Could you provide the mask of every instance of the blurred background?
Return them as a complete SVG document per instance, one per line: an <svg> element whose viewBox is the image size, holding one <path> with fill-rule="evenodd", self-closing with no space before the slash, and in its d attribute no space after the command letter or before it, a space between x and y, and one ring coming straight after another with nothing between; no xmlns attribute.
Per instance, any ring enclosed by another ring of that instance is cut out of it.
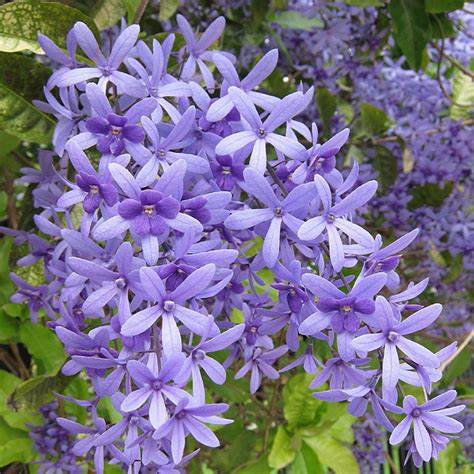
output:
<svg viewBox="0 0 474 474"><path fill-rule="evenodd" d="M473 402L471 355L474 252L473 188L474 4L457 0L304 0L218 0L214 1L66 0L59 2L21 1L0 3L0 225L21 231L33 228L34 202L41 199L31 186L51 171L49 145L56 118L40 111L35 101L43 99L43 87L55 65L42 55L35 36L39 30L64 48L66 33L78 19L92 25L107 45L118 35L120 21L131 22L140 15L141 38L148 41L176 28L175 13L182 13L196 29L202 30L219 15L225 15L228 24L219 47L235 53L243 74L268 50L278 48L280 57L277 69L265 82L262 89L279 96L292 92L302 83L315 86L315 99L304 119L317 122L321 142L347 126L351 129L350 139L338 156L338 168L347 170L355 160L360 164L360 182L377 179L382 185L363 218L365 227L389 241L415 228L422 232L406 254L400 272L405 283L430 276L429 288L424 294L423 303L441 302L445 307L441 318L424 336L423 343L434 350L456 339L466 348L444 369L443 388L455 386L464 404ZM347 414L343 404L328 405L311 397L305 375L287 375L270 408L268 404L273 387L267 387L250 400L245 382L231 380L215 392L231 404L235 423L220 430L223 449L204 452L189 467L189 472L260 474L282 472L296 474L333 472L339 474L390 472L415 472L403 466L403 449L387 448L386 437L369 418L357 420ZM87 397L87 386L79 377L71 381L56 375L65 358L61 345L45 327L30 323L28 308L9 302L14 289L8 273L14 271L34 287L42 283L41 263L25 268L15 263L28 252L25 245L15 245L9 235L0 239L0 462L0 472L38 471L38 466L25 467L49 449L47 444L58 408L51 391L63 391L79 398ZM424 467L424 473L472 473L474 450L473 413L469 408L459 416L466 428L457 442L451 443L438 461ZM315 445L301 444L299 433L312 429ZM68 447L67 433L54 434L56 442ZM112 406L103 406L103 416L114 417Z"/></svg>

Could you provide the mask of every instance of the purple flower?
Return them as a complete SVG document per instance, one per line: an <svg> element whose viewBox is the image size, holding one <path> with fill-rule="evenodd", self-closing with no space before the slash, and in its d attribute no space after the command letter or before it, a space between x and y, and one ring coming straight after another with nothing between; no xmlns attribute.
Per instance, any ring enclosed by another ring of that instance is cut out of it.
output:
<svg viewBox="0 0 474 474"><path fill-rule="evenodd" d="M278 60L278 49L273 49L264 55L249 72L244 79L240 80L237 72L231 61L224 55L220 53L214 53L212 57L214 63L226 82L227 88L230 86L236 87L247 94L254 104L270 111L280 100L273 96L252 90L255 88L271 74L275 68ZM211 122L220 121L229 114L233 108L234 104L230 95L224 93L221 89L221 97L210 105L205 118Z"/></svg>
<svg viewBox="0 0 474 474"><path fill-rule="evenodd" d="M386 274L378 273L358 280L348 294L344 293L333 284L320 276L307 273L302 276L303 285L313 294L318 297L316 305L316 311L306 318L299 327L299 333L307 335L315 334L330 326L337 335L338 351L342 359L349 361L354 358L354 349L351 345L351 341L359 329L361 321L368 322L375 310L374 296L382 289L386 281Z"/></svg>
<svg viewBox="0 0 474 474"><path fill-rule="evenodd" d="M238 340L242 336L245 326L240 324L212 338L208 338L205 334L199 343L192 348L188 356L182 365L180 374L178 376L178 380L187 381L192 375L193 385L193 398L204 403L205 397L204 385L200 370L202 368L214 383L221 385L225 382L226 376L225 368L218 362L206 354L209 353L220 351L231 345Z"/></svg>
<svg viewBox="0 0 474 474"><path fill-rule="evenodd" d="M304 147L294 139L274 133L277 128L304 110L312 96L312 89L305 93L297 92L282 99L272 110L263 123L251 99L240 89L236 87L230 87L228 93L237 109L245 120L245 130L233 134L226 137L219 142L215 150L217 154L222 155L232 154L245 147L252 145L252 150L250 160L250 166L256 169L260 174L264 173L267 163L266 143L271 144L275 149L292 158L296 158L304 153Z"/></svg>
<svg viewBox="0 0 474 474"><path fill-rule="evenodd" d="M122 63L136 43L140 29L138 25L132 25L124 30L116 40L108 58L104 56L91 30L83 22L77 22L73 29L77 42L89 59L95 63L97 67L87 67L71 69L60 74L55 78L54 85L60 87L64 87L80 83L95 78L99 78L99 85L104 91L109 81L116 85L120 93L124 93L136 97L142 97L144 88L138 80L127 74L119 70Z"/></svg>
<svg viewBox="0 0 474 474"><path fill-rule="evenodd" d="M437 357L430 351L421 345L406 338L405 336L425 328L438 318L443 307L437 303L416 312L401 322L398 316L388 301L384 297L378 296L376 302L377 311L371 316L370 326L377 328L380 332L363 335L355 338L352 342L352 346L358 351L367 352L384 347L383 370L382 368L384 386L388 389L393 389L398 381L400 366L397 351L399 349L414 362L427 367L437 368L440 363Z"/></svg>
<svg viewBox="0 0 474 474"><path fill-rule="evenodd" d="M144 333L161 317L162 322L161 333L161 340L164 353L167 357L180 352L182 347L181 336L176 320L178 320L192 332L201 335L208 334L209 330L215 331L214 323L211 317L194 310L185 307L184 302L198 295L207 288L214 277L216 269L215 264L208 264L195 271L188 277L172 292L167 292L163 282L156 272L150 268L141 268L140 273L141 282L148 300L158 303L134 314L123 324L121 332L125 336L133 336Z"/></svg>
<svg viewBox="0 0 474 474"><path fill-rule="evenodd" d="M135 383L140 388L129 393L123 400L121 404L121 409L126 412L135 411L150 399L149 408L149 420L155 429L159 429L169 418L167 409L165 403L166 400L170 400L173 404L177 405L180 400L187 397L187 393L175 386L169 384L170 381L176 377L181 368L184 358L181 353L169 357L163 364L161 370L158 370L157 362L155 358L151 358L151 368L139 361L132 360L127 363L127 370Z"/></svg>
<svg viewBox="0 0 474 474"><path fill-rule="evenodd" d="M221 16L214 20L201 35L199 39L197 39L189 23L183 16L178 14L176 18L181 32L186 42L185 51L188 55L183 66L181 76L186 80L191 80L196 72L197 67L202 75L205 83L208 88L213 90L215 83L213 76L204 61L212 61L212 53L206 51L222 34L225 27L225 18ZM230 59L233 56L229 55Z"/></svg>
<svg viewBox="0 0 474 474"><path fill-rule="evenodd" d="M115 157L120 154L126 149L134 156L136 153L136 145L143 141L145 136L143 129L137 124L142 116L148 115L155 109L156 105L155 101L149 98L141 100L128 109L123 115L119 115L113 112L108 100L103 91L96 84L88 84L86 88L86 93L92 108L97 115L87 120L85 125L88 131L80 134L71 140L76 143L83 149L96 145L98 150L104 154L112 153Z"/></svg>
<svg viewBox="0 0 474 474"><path fill-rule="evenodd" d="M265 237L262 252L263 258L268 267L273 267L277 261L280 251L280 232L282 223L292 231L296 233L301 221L294 216L295 212L307 206L314 197L316 189L313 183L307 183L294 188L281 202L276 196L266 178L257 171L248 167L244 172L245 189L267 207L263 209L251 209L233 212L225 221L225 226L232 230L243 230L264 222L270 221L270 225Z"/></svg>
<svg viewBox="0 0 474 474"><path fill-rule="evenodd" d="M229 155L218 156L215 158L215 162L210 163L210 167L217 184L222 191L232 191L238 182L243 181L243 173L245 166L237 161L235 157L233 158Z"/></svg>
<svg viewBox="0 0 474 474"><path fill-rule="evenodd" d="M153 433L153 438L158 440L164 437L169 437L171 440L171 449L173 461L178 464L183 456L186 434L188 433L200 443L210 447L216 447L220 445L219 441L215 435L204 423L219 425L223 425L231 423L233 421L216 416L227 410L228 406L224 403L203 405L196 405L189 398L180 401L175 408L172 416L157 430Z"/></svg>
<svg viewBox="0 0 474 474"><path fill-rule="evenodd" d="M450 390L418 406L415 397L409 395L404 398L403 403L403 410L407 416L395 427L390 437L390 444L398 444L404 440L408 434L411 426L413 426L414 438L414 445L420 457L425 461L429 461L433 454L433 448L437 441L438 436L437 432L450 434L454 433L458 433L463 429L463 425L459 422L449 417L458 413L464 409L464 405L446 408L456 397L456 390Z"/></svg>
<svg viewBox="0 0 474 474"><path fill-rule="evenodd" d="M373 237L364 229L350 221L345 217L357 208L362 206L370 200L375 193L377 186L377 181L370 181L359 187L335 205L332 205L331 191L325 180L317 174L314 178L323 207L323 214L312 218L303 223L298 231L298 237L303 240L313 240L320 236L325 229L326 231L329 248L331 263L336 271L340 271L344 264L344 253L342 241L338 231L338 229L358 243L369 248L373 246Z"/></svg>
<svg viewBox="0 0 474 474"><path fill-rule="evenodd" d="M279 379L279 373L272 365L289 350L286 346L282 346L275 349L265 351L260 348L255 348L250 355L248 359L234 377L237 379L244 377L247 372L251 371L250 388L250 393L253 394L258 390L262 382L262 377L265 376L271 379Z"/></svg>

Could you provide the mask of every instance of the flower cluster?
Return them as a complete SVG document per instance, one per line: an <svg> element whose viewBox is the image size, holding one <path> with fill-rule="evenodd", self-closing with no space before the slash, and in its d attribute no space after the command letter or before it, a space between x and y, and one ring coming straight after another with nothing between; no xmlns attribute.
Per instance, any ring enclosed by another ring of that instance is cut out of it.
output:
<svg viewBox="0 0 474 474"><path fill-rule="evenodd" d="M78 456L93 456L96 472L103 473L104 459L137 472L178 470L198 452L186 453L186 439L192 437L201 445L216 447L220 442L209 426L232 422L220 416L229 407L224 403L207 403L203 373L215 384L224 384L231 366L237 367L236 379L250 374L250 392L255 394L265 379L278 379L281 372L300 366L316 376L310 388L315 389L329 382L329 390L314 392L317 399L350 402L349 411L359 417L370 407L378 424L393 432L390 441L397 444L413 434L411 453L416 464L436 456L449 440L447 435L461 431L462 425L449 417L464 407L445 408L456 397L452 390L428 400L433 384L441 378L440 363L452 354L455 344L435 354L413 340L413 335L433 323L442 312L439 304L424 307L412 302L426 287L427 279L400 289L397 269L406 247L416 238L416 230L387 245L352 220L365 207L377 190L376 180L358 186L359 168L356 163L346 177L337 170L335 157L349 138L346 128L324 143L318 143L318 126L305 124L297 119L313 99L313 88L303 88L281 99L265 93L259 86L276 68L278 51L268 51L242 80L238 75L233 54L210 48L222 35L226 22L219 16L201 35L196 35L184 17L178 15L178 25L186 45L175 51L173 33L161 43L138 41L139 26L124 27L109 50L102 49L84 23L77 23L68 37L72 56L77 49L95 65L83 66L44 37L39 38L44 51L60 65L45 87L46 102L41 107L58 119L53 141L56 155L44 155L40 172L33 173L37 183L35 223L45 238L17 233L17 240L30 244L32 256L19 263L27 266L39 259L44 262L46 283L37 288L13 276L19 288L14 300L27 302L35 315L42 309L70 357L61 372L69 376L85 371L95 393L91 400L66 399L87 408L92 418L87 426L66 418L57 418L60 427L79 437L71 452ZM98 402L109 396L122 420L109 424L97 413ZM424 404L398 394L401 383L422 387L427 400ZM315 354L320 344L326 345L332 357L322 363ZM277 361L290 353L288 364L279 371ZM227 349L226 362L214 354ZM406 415L394 429L394 416ZM29 169L25 179L33 179Z"/></svg>

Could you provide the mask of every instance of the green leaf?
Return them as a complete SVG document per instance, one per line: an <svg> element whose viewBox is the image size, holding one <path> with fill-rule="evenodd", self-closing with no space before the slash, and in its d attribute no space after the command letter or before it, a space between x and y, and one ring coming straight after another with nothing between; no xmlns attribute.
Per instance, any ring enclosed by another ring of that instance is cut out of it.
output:
<svg viewBox="0 0 474 474"><path fill-rule="evenodd" d="M91 17L94 21L97 27L101 30L107 28L116 24L126 13L126 9L123 0L98 0L96 4L91 13Z"/></svg>
<svg viewBox="0 0 474 474"><path fill-rule="evenodd" d="M456 31L453 23L451 19L446 14L442 13L440 14L429 14L429 18L432 38L435 39L448 38L456 36Z"/></svg>
<svg viewBox="0 0 474 474"><path fill-rule="evenodd" d="M122 2L125 7L127 14L127 18L129 23L132 23L135 17L137 10L140 5L140 0L122 0Z"/></svg>
<svg viewBox="0 0 474 474"><path fill-rule="evenodd" d="M1 131L0 132L0 141L1 145L0 154L1 156L5 156L12 151L19 145L21 140L19 138Z"/></svg>
<svg viewBox="0 0 474 474"><path fill-rule="evenodd" d="M35 452L33 448L33 441L27 437L10 440L3 444L0 444L0 468L14 462L27 463L33 461L35 458Z"/></svg>
<svg viewBox="0 0 474 474"><path fill-rule="evenodd" d="M452 474L456 472L456 457L460 454L462 450L460 445L458 441L451 441L447 446L440 454L438 460L434 461L434 467L436 474Z"/></svg>
<svg viewBox="0 0 474 474"><path fill-rule="evenodd" d="M470 77L457 69L452 81L452 98L455 103L451 105L449 114L452 119L459 120L469 118L469 114L474 108L474 82Z"/></svg>
<svg viewBox="0 0 474 474"><path fill-rule="evenodd" d="M290 464L293 460L295 458L296 452L292 444L292 439L283 426L279 426L275 437L273 443L271 451L269 455L268 462L269 466L277 469L281 469Z"/></svg>
<svg viewBox="0 0 474 474"><path fill-rule="evenodd" d="M297 11L284 11L286 12L281 12L277 15L273 13L267 17L268 21L280 25L282 28L287 29L305 30L308 31L313 29L317 27L322 27L323 23L320 18L316 17L310 18L304 15Z"/></svg>
<svg viewBox="0 0 474 474"><path fill-rule="evenodd" d="M375 155L372 161L374 169L378 172L378 179L382 193L386 192L389 187L396 181L398 173L398 162L397 158L390 150L383 146L379 145L374 146Z"/></svg>
<svg viewBox="0 0 474 474"><path fill-rule="evenodd" d="M8 3L0 7L0 51L13 52L29 50L35 53L41 53L42 51L37 41L37 34L40 32L48 37L61 47L65 47L66 35L77 20L86 23L96 35L98 33L95 25L89 17L77 9L55 2L42 2L34 0L22 0Z"/></svg>
<svg viewBox="0 0 474 474"><path fill-rule="evenodd" d="M374 7L383 6L384 4L383 0L343 0L345 4L353 6L362 7Z"/></svg>
<svg viewBox="0 0 474 474"><path fill-rule="evenodd" d="M407 206L410 211L425 205L435 208L439 208L447 197L451 194L453 187L453 182L445 182L443 187L440 186L434 183L427 183L427 184L414 187L411 192L413 198L408 202Z"/></svg>
<svg viewBox="0 0 474 474"><path fill-rule="evenodd" d="M290 379L283 389L283 394L284 406L283 410L285 419L287 420L290 426L300 427L313 424L320 414L321 402L313 397L308 387L312 378L305 374L299 374Z"/></svg>
<svg viewBox="0 0 474 474"><path fill-rule="evenodd" d="M336 97L331 94L327 88L317 87L316 92L316 101L319 113L321 117L323 124L323 130L325 135L329 137L330 131L331 119L336 111L337 105Z"/></svg>
<svg viewBox="0 0 474 474"><path fill-rule="evenodd" d="M288 470L289 474L323 474L326 472L321 464L315 451L310 448L304 443L296 455L295 459L291 465Z"/></svg>
<svg viewBox="0 0 474 474"><path fill-rule="evenodd" d="M471 365L471 352L469 347L466 347L447 367L443 374L442 385L444 386L448 386L459 377L469 370Z"/></svg>
<svg viewBox="0 0 474 474"><path fill-rule="evenodd" d="M393 36L396 43L400 48L406 58L409 65L413 69L418 70L422 63L423 52L427 43L430 38L430 25L428 17L424 7L424 0L391 0L388 8L393 24Z"/></svg>
<svg viewBox="0 0 474 474"><path fill-rule="evenodd" d="M304 442L315 451L321 463L329 467L336 474L359 474L360 472L358 464L351 450L340 441L334 438L327 436L320 436L312 438L304 438Z"/></svg>
<svg viewBox="0 0 474 474"><path fill-rule="evenodd" d="M9 340L14 339L18 332L18 321L10 316L4 311L0 310L0 341L4 342Z"/></svg>
<svg viewBox="0 0 474 474"><path fill-rule="evenodd" d="M427 12L434 13L450 12L462 8L465 0L425 0L425 9Z"/></svg>
<svg viewBox="0 0 474 474"><path fill-rule="evenodd" d="M0 420L0 446L4 445L7 442L12 439L24 438L29 436L23 431L13 428L6 423L1 417Z"/></svg>
<svg viewBox="0 0 474 474"><path fill-rule="evenodd" d="M62 374L58 374L54 376L40 376L32 378L23 382L17 386L9 398L8 401L9 406L15 410L20 410L27 409L34 410L47 403L54 400L54 392L60 392L66 387L70 379Z"/></svg>
<svg viewBox="0 0 474 474"><path fill-rule="evenodd" d="M49 143L54 121L31 104L31 100L42 97L42 88L50 74L50 70L32 58L14 54L0 53L0 129L9 134L28 141L45 144Z"/></svg>
<svg viewBox="0 0 474 474"><path fill-rule="evenodd" d="M161 0L160 3L159 19L162 21L168 20L173 16L177 9L179 5L179 0Z"/></svg>
<svg viewBox="0 0 474 474"><path fill-rule="evenodd" d="M263 456L253 463L246 465L246 466L235 471L235 474L277 474L276 470L272 469L268 466L268 462L265 456Z"/></svg>
<svg viewBox="0 0 474 474"><path fill-rule="evenodd" d="M37 362L41 362L44 366L45 370L50 374L56 374L59 369L64 362L66 358L62 345L57 338L53 331L38 324L24 323L20 328L20 340L26 347L29 353L35 358Z"/></svg>
<svg viewBox="0 0 474 474"><path fill-rule="evenodd" d="M370 136L375 136L380 135L388 129L390 122L389 118L386 113L382 110L370 104L366 103L362 103L360 106L361 119L361 125L364 131Z"/></svg>

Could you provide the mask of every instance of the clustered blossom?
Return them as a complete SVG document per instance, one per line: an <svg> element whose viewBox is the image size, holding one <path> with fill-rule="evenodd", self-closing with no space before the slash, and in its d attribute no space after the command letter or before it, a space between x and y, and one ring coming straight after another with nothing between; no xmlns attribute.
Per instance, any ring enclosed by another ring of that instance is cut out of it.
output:
<svg viewBox="0 0 474 474"><path fill-rule="evenodd" d="M53 142L56 156L42 161L39 175L36 226L50 240L42 249L46 283L36 288L15 277L19 289L14 300L27 302L36 314L42 309L70 357L62 370L67 376L85 371L95 393L90 400L65 399L87 407L92 419L85 425L63 417L57 423L72 435L80 435L71 452L77 456L92 456L96 472L102 473L106 460L132 472L177 472L198 452L186 453L186 438L194 438L199 445L218 447L218 436L208 426L227 424L225 403L208 403L202 376L205 372L213 384L223 384L235 368L235 378L250 376L250 392L255 393L266 379L279 379L280 373L299 366L315 376L311 389L329 382L329 389L314 395L328 401L348 400L350 412L360 417L370 407L377 422L392 433L393 444L413 435L411 454L416 464L434 457L463 426L448 417L464 407L444 408L455 399L451 391L418 405L413 397L400 398L400 382L423 387L426 398L440 376L439 365L454 350L454 346L435 354L411 339L413 334L431 324L442 312L439 304L423 308L407 303L425 288L425 282L398 289L396 273L405 241L412 241L413 233L394 250L353 222L353 216L371 200L378 186L374 180L358 186L358 165L344 178L335 168L335 156L349 137L346 129L319 147L317 127L297 120L313 98L313 88L302 88L282 99L254 90L276 68L277 50L265 55L242 81L237 75L234 55L209 49L224 31L225 19L218 18L199 36L182 16L177 18L186 46L173 50L174 35L150 48L139 40L136 24L122 29L109 54L104 54L86 26L78 22L70 34L71 50L80 49L96 66L84 67L74 61L60 67L48 83L45 106L64 126ZM110 424L98 415L97 405L108 396L122 420ZM313 346L326 343L332 357L323 363L313 356ZM269 268L273 276L271 287L265 286L261 273ZM42 44L47 54L57 54L57 49L43 37ZM212 354L227 349L228 358L222 365ZM407 415L395 428L394 415ZM27 241L34 253L35 240L17 235ZM234 324L236 309L242 321ZM172 60L178 67L166 67Z"/></svg>

